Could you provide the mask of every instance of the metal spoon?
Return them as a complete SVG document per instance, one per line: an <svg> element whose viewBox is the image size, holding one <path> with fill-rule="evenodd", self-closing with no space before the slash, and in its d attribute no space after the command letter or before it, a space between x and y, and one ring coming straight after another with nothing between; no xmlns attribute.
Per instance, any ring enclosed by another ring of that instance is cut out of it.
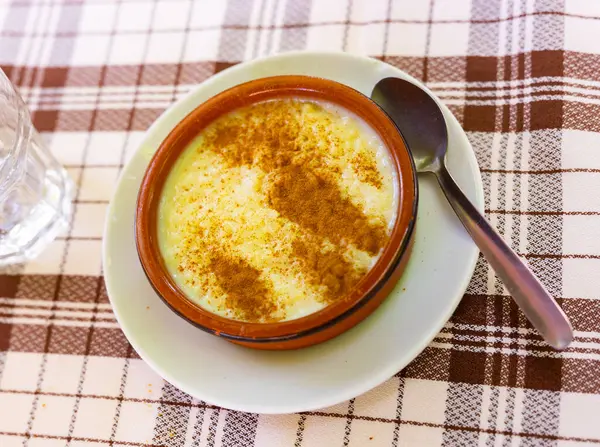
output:
<svg viewBox="0 0 600 447"><path fill-rule="evenodd" d="M417 171L421 173L427 172L435 175L442 190L450 204L468 232L531 323L540 333L549 345L560 350L566 348L574 338L570 322L557 303L540 282L523 262L468 199L456 183L446 168L445 162L448 140L447 129L443 113L434 99L422 89L410 82L399 78L385 78L378 82L373 89L371 97L393 120L401 132L413 156Z"/></svg>

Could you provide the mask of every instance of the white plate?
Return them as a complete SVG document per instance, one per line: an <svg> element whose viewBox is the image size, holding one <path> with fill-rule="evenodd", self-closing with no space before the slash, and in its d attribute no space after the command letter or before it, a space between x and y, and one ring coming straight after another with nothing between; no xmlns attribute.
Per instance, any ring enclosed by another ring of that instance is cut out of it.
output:
<svg viewBox="0 0 600 447"><path fill-rule="evenodd" d="M448 320L463 295L474 269L478 251L460 224L431 178L419 177L420 197L414 249L408 266L399 284L376 312L350 331L326 343L296 351L278 352L263 352L237 346L201 331L171 312L153 290L145 277L137 256L133 235L135 205L141 179L149 160L161 141L182 118L199 104L216 94L237 84L261 77L286 74L302 74L328 78L348 85L368 95L376 81L387 76L403 77L418 82L401 71L377 60L340 53L318 53L299 52L285 54L237 65L210 78L170 108L154 123L137 152L125 168L110 206L105 232L103 260L107 289L116 316L127 338L142 358L163 378L198 399L231 409L263 413L287 413L323 408L357 396L380 384L404 367L424 349ZM449 169L467 194L479 208L483 208L483 190L476 159L464 132L449 111L442 107L449 126Z"/></svg>

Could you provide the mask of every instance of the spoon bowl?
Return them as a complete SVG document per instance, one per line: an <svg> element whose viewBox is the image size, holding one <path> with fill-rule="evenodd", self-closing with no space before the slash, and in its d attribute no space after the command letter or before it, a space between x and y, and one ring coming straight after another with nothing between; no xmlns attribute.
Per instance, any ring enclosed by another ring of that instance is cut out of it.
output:
<svg viewBox="0 0 600 447"><path fill-rule="evenodd" d="M442 112L433 99L419 87L407 81L397 78L385 78L378 82L373 90L371 97L392 119L399 128L404 138L408 142L418 172L438 172L444 162L447 150L448 135L445 120ZM405 125L400 123L410 123L410 125Z"/></svg>

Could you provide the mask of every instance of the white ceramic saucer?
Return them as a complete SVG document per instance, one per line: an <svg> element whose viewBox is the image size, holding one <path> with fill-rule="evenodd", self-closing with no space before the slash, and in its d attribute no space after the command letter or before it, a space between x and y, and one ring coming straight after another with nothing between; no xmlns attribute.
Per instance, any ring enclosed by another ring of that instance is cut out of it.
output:
<svg viewBox="0 0 600 447"><path fill-rule="evenodd" d="M140 356L161 376L182 390L201 400L231 409L263 413L285 413L318 409L352 398L380 384L404 367L422 351L448 320L463 295L474 269L478 251L454 215L432 179L419 177L420 197L414 251L402 279L392 293L375 313L350 331L326 343L296 351L278 352L263 352L236 346L201 331L171 312L151 288L138 261L133 235L135 205L141 179L151 156L175 124L200 103L227 88L260 77L287 74L300 74L329 78L348 85L368 95L376 81L387 76L403 77L418 82L401 71L377 60L340 53L320 53L296 52L258 60L235 66L207 80L170 108L154 123L137 152L125 168L110 206L105 230L103 259L106 284L115 314L125 334ZM443 107L449 127L449 169L466 193L479 207L483 208L483 190L476 159L464 132L449 111Z"/></svg>

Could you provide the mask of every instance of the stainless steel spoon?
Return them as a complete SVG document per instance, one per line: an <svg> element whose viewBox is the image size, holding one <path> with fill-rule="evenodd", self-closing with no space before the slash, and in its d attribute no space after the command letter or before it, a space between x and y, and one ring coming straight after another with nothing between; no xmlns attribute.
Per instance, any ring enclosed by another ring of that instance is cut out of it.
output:
<svg viewBox="0 0 600 447"><path fill-rule="evenodd" d="M540 333L549 345L559 350L567 347L573 339L573 332L570 322L557 303L540 282L523 262L468 199L447 170L445 163L448 140L447 129L443 113L434 99L424 90L410 82L399 78L385 78L378 82L373 89L371 97L393 120L402 134L411 152L418 172L434 174L445 196L466 229L485 257L506 286L513 298L533 325Z"/></svg>

